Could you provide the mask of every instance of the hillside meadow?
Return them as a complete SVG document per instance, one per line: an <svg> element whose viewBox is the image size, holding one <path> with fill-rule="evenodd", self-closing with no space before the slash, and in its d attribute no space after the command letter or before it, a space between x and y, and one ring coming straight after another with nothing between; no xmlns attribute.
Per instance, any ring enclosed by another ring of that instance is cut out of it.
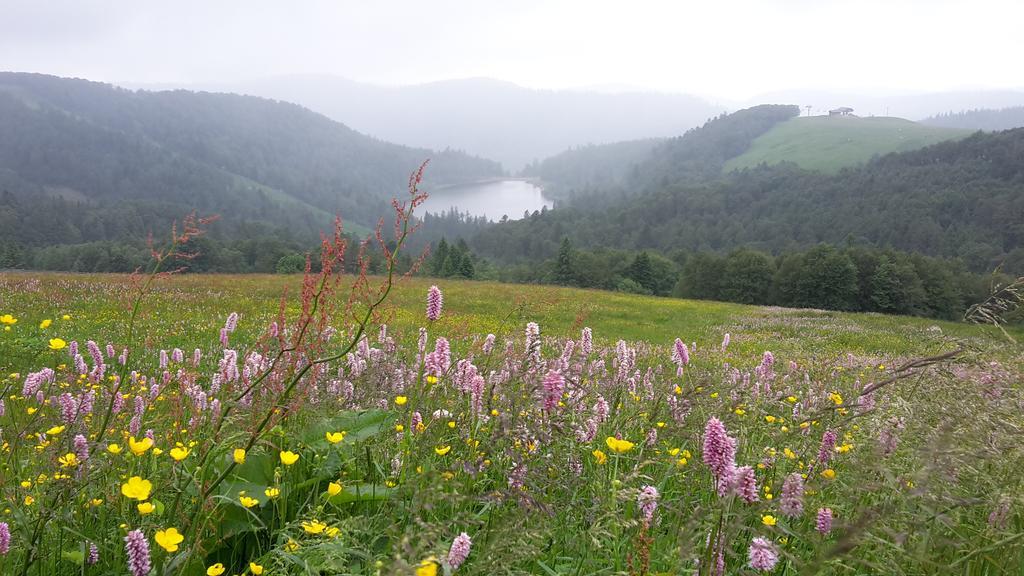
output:
<svg viewBox="0 0 1024 576"><path fill-rule="evenodd" d="M411 277L397 283L386 311L390 328L411 337L422 322L423 295L432 283L443 288L448 302L445 318L437 323L447 334L459 337L490 333L512 335L532 320L544 327L544 334L565 339L589 325L598 339L613 345L618 339L662 345L684 335L690 341L713 343L731 331L733 348L756 354L764 349L822 353L857 353L889 358L931 354L953 339L961 339L1001 354L1011 354L1013 349L996 329L921 318L768 307L647 296L552 286ZM148 342L155 347L174 347L193 343L196 333L213 339L225 315L235 312L248 318L235 337L239 344L251 344L255 332L266 326L277 312L282 296L286 296L287 310L294 313L300 303L293 297L301 287L302 275L267 275L185 274L160 281L143 312ZM63 334L66 338L116 338L125 323L132 287L127 275L40 273L0 274L4 311L33 310L69 313L75 318ZM1024 327L1008 328L1016 340L1024 339Z"/></svg>
<svg viewBox="0 0 1024 576"><path fill-rule="evenodd" d="M966 130L925 125L894 117L812 116L794 118L778 124L752 141L750 148L742 154L731 159L724 166L725 171L754 167L761 163L776 164L785 161L794 163L804 169L831 173L866 162L873 157L895 152L911 151L944 141L962 138L971 133Z"/></svg>
<svg viewBox="0 0 1024 576"><path fill-rule="evenodd" d="M142 281L121 275L0 274L3 453L0 457L0 574L256 574L829 574L1017 574L1024 566L1024 519L1021 514L1022 349L996 329L914 318L744 306L564 288L414 278L401 280L372 314L362 315L383 278L368 278L347 308L351 279L291 276L180 275L156 279L137 301Z"/></svg>

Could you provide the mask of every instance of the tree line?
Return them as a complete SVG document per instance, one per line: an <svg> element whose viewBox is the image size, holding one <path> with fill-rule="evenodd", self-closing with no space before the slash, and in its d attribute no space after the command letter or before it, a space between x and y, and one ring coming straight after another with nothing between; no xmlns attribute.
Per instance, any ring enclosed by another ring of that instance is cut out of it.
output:
<svg viewBox="0 0 1024 576"><path fill-rule="evenodd" d="M970 304L986 298L992 277L971 272L961 261L862 245L837 246L823 243L805 250L786 251L776 255L744 247L725 253L675 251L669 254L601 248L592 250L575 248L569 238L564 238L555 257L531 264L495 265L467 251L468 245L460 240L453 246L442 240L424 272L433 276L490 279L506 282L542 283L644 294L762 305L908 315L946 319L959 319ZM451 264L439 267L439 261L451 262L452 251L472 262L478 271L473 275L458 274Z"/></svg>

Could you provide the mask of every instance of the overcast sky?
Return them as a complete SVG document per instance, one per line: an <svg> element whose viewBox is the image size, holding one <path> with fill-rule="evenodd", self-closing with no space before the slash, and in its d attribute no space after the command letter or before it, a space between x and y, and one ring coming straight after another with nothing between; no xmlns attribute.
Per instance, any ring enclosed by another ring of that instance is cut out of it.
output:
<svg viewBox="0 0 1024 576"><path fill-rule="evenodd" d="M968 88L1024 88L1024 0L624 0L613 2L594 0L412 0L408 1L250 0L0 0L0 69L41 72L113 82L152 83L208 83L296 73L328 74L377 83L402 84L463 77L491 77L539 88L621 85L739 100L776 89L813 89L870 92L932 91Z"/></svg>

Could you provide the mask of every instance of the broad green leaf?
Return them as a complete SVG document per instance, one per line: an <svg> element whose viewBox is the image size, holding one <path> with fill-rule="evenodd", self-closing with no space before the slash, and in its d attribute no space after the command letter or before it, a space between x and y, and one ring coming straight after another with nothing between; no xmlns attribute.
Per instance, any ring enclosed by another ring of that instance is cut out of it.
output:
<svg viewBox="0 0 1024 576"><path fill-rule="evenodd" d="M353 411L343 413L337 416L324 419L309 425L303 439L306 444L317 450L320 450L332 445L326 440L325 433L330 432L346 432L345 439L338 445L351 444L372 437L388 427L393 417L391 411L379 410L366 410L357 412Z"/></svg>

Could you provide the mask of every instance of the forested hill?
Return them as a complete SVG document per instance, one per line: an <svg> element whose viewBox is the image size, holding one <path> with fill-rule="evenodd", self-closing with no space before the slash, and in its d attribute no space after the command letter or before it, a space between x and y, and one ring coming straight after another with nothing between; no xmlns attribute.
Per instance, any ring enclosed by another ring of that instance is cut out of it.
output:
<svg viewBox="0 0 1024 576"><path fill-rule="evenodd" d="M672 183L699 183L718 179L729 160L747 151L755 140L778 124L799 115L799 107L788 105L760 105L728 114L722 114L680 136L667 139L651 139L587 146L569 150L528 166L522 171L523 175L537 177L543 180L556 197L582 197L615 190L627 193L666 186Z"/></svg>
<svg viewBox="0 0 1024 576"><path fill-rule="evenodd" d="M920 121L926 125L976 130L996 131L1024 127L1024 106L1017 106L1000 109L977 109L954 113L939 114Z"/></svg>
<svg viewBox="0 0 1024 576"><path fill-rule="evenodd" d="M588 201L486 229L475 236L469 244L481 254L508 262L553 257L565 236L577 247L613 247L631 249L724 251L743 246L776 252L810 246L820 243L863 242L931 255L961 257L973 270L986 271L1005 261L1009 272L1024 270L1024 129L996 133L978 133L962 140L945 142L914 151L886 155L833 175L804 170L788 163L736 171L708 183L696 183L679 168L644 174L649 181L664 184L635 196L592 196Z"/></svg>
<svg viewBox="0 0 1024 576"><path fill-rule="evenodd" d="M647 161L654 149L665 141L663 139L653 139L634 140L600 145L591 145L573 148L539 162L530 163L521 171L520 175L541 179L545 184L545 195L551 197L567 197L571 194L579 196L593 190L605 190L621 183L638 170L640 164Z"/></svg>
<svg viewBox="0 0 1024 576"><path fill-rule="evenodd" d="M840 169L864 163L874 156L894 152L910 151L943 141L968 136L972 131L950 128L924 125L900 118L840 116L813 116L793 118L780 123L753 141L748 150L728 161L724 167L724 171L753 167L762 163L773 164L785 161L792 162L806 169L834 173Z"/></svg>
<svg viewBox="0 0 1024 576"><path fill-rule="evenodd" d="M554 196L564 198L584 197L598 191L620 190L624 192L635 192L672 184L708 182L734 170L790 161L805 169L834 173L840 169L864 163L877 155L918 149L928 145L969 135L969 130L920 124L899 118L840 116L798 117L799 107L782 105L761 105L711 119L702 126L673 139L626 142L573 149L526 167L522 174L541 178Z"/></svg>
<svg viewBox="0 0 1024 576"><path fill-rule="evenodd" d="M388 199L404 191L409 173L428 157L432 159L427 185L468 181L502 174L499 164L451 151L439 153L391 144L362 135L328 118L292 104L246 96L180 91L162 92L130 91L99 83L34 74L0 73L0 242L24 247L105 240L136 241L169 228L170 221L192 210L222 216L212 234L230 238L239 228L256 224L307 239L339 213L346 221L368 225L385 212Z"/></svg>

